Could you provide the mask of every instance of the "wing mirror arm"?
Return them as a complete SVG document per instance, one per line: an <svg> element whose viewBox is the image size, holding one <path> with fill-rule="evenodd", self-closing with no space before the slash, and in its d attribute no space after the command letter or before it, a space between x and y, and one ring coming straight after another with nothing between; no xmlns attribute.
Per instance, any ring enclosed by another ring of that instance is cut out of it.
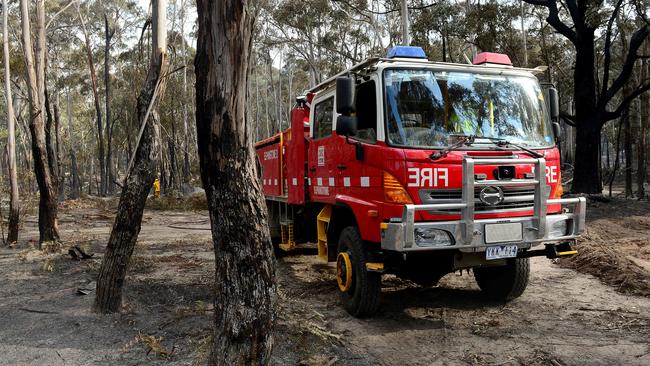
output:
<svg viewBox="0 0 650 366"><path fill-rule="evenodd" d="M346 143L355 146L355 151L356 159L362 161L364 160L364 151L363 144L357 141L350 141L349 137L357 135L357 119L351 115L355 110L354 96L355 92L355 81L353 77L349 76L346 76L337 78L336 83L336 105L337 113L341 114L337 117L336 126L336 134L340 136L345 136Z"/></svg>

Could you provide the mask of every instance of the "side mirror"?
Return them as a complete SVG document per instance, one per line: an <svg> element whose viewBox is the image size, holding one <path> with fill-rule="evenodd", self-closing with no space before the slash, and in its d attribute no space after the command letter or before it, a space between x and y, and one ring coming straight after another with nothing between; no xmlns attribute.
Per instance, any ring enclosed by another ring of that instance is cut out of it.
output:
<svg viewBox="0 0 650 366"><path fill-rule="evenodd" d="M559 121L560 116L559 95L557 89L552 87L547 90L548 100L549 113L551 121L555 123Z"/></svg>
<svg viewBox="0 0 650 366"><path fill-rule="evenodd" d="M348 116L344 115L340 115L337 119L336 126L336 134L340 136L350 137L357 135L357 121L355 117Z"/></svg>
<svg viewBox="0 0 650 366"><path fill-rule="evenodd" d="M559 141L561 137L561 128L560 123L556 122L552 122L552 126L554 135L556 141Z"/></svg>
<svg viewBox="0 0 650 366"><path fill-rule="evenodd" d="M336 112L345 116L350 116L354 110L354 102L355 82L354 78L350 77L338 77L336 81Z"/></svg>

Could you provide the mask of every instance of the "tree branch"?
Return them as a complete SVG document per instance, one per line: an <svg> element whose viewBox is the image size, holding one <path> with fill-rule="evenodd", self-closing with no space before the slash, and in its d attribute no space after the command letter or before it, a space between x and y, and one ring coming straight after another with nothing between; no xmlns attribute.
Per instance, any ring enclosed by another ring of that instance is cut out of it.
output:
<svg viewBox="0 0 650 366"><path fill-rule="evenodd" d="M573 127L577 127L576 126L575 116L570 114L566 112L560 112L560 116L564 121L564 122Z"/></svg>
<svg viewBox="0 0 650 366"><path fill-rule="evenodd" d="M603 77L602 82L601 99L604 98L607 92L607 88L609 83L609 77L611 61L611 49L610 51L612 36L612 27L614 22L618 15L621 5L622 7L623 0L618 0L610 18L608 21L607 26L604 50Z"/></svg>
<svg viewBox="0 0 650 366"><path fill-rule="evenodd" d="M644 93L650 90L650 83L639 87L633 92L622 100L617 109L612 112L606 112L605 117L605 121L607 121L618 118L622 115L623 111L627 108L632 101Z"/></svg>
<svg viewBox="0 0 650 366"><path fill-rule="evenodd" d="M602 106L605 106L621 89L628 80L632 74L636 60L638 59L637 53L639 49L643 44L649 34L648 26L644 26L634 32L634 33L630 39L629 49L625 61L619 74L607 91L604 98L598 103Z"/></svg>
<svg viewBox="0 0 650 366"><path fill-rule="evenodd" d="M577 36L574 30L560 20L559 13L556 0L522 0L525 2L533 5L544 6L549 9L549 14L546 20L553 28L568 39L575 45L577 41Z"/></svg>
<svg viewBox="0 0 650 366"><path fill-rule="evenodd" d="M67 5L62 8L50 18L45 27L46 31L48 29L53 20L63 12L69 7L74 4L77 0L71 0Z"/></svg>

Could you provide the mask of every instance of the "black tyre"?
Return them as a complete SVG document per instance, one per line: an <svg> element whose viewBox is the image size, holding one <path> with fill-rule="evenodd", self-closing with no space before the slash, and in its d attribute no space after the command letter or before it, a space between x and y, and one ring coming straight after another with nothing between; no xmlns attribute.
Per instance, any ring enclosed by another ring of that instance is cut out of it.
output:
<svg viewBox="0 0 650 366"><path fill-rule="evenodd" d="M338 245L337 268L337 280L339 284L339 292L341 300L347 312L353 316L361 318L373 315L379 309L381 286L381 274L376 272L369 272L366 268L366 264L369 260L369 254L365 246L366 245L361 239L357 228L351 226L343 229L339 237ZM351 276L347 277L351 282L346 283L346 277L349 270L345 265L346 262L351 266L352 270Z"/></svg>
<svg viewBox="0 0 650 366"><path fill-rule="evenodd" d="M505 266L474 268L474 276L478 285L481 289L483 293L491 299L502 301L510 301L522 295L527 286L530 269L528 258L517 258L508 260Z"/></svg>

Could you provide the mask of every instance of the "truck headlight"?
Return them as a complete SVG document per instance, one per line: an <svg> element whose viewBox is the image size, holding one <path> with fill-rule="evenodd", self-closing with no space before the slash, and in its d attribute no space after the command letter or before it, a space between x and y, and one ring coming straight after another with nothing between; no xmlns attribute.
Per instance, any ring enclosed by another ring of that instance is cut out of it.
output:
<svg viewBox="0 0 650 366"><path fill-rule="evenodd" d="M553 238L554 237L560 237L568 235L569 221L571 220L562 220L556 222L552 224L551 229L549 235L549 237Z"/></svg>
<svg viewBox="0 0 650 366"><path fill-rule="evenodd" d="M424 247L439 246L449 246L453 245L453 240L450 235L447 231L437 229L429 228L416 228L414 233L416 245Z"/></svg>

